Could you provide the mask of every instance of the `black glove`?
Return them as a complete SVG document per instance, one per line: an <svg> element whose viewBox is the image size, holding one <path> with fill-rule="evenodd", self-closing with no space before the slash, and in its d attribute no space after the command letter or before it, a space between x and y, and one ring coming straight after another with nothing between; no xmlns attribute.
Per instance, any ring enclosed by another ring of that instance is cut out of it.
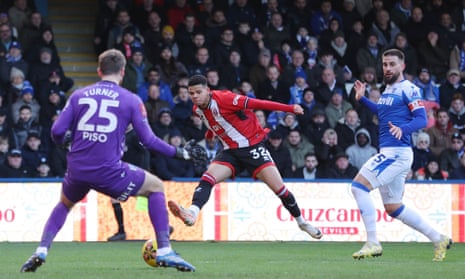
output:
<svg viewBox="0 0 465 279"><path fill-rule="evenodd" d="M176 152L175 157L181 159L187 160L191 159L191 158L188 152L185 148L180 147L176 147Z"/></svg>
<svg viewBox="0 0 465 279"><path fill-rule="evenodd" d="M195 165L207 165L208 163L208 156L206 151L203 147L196 143L196 142L193 138L186 143L184 148L188 153L190 157L193 161Z"/></svg>
<svg viewBox="0 0 465 279"><path fill-rule="evenodd" d="M184 148L189 151L190 150L194 147L197 143L195 139L191 139L185 143Z"/></svg>

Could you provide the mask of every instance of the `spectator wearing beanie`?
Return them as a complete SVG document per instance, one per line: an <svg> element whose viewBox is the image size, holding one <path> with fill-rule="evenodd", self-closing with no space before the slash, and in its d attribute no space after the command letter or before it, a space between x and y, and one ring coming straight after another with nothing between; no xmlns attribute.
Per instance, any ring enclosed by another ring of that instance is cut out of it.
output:
<svg viewBox="0 0 465 279"><path fill-rule="evenodd" d="M131 47L131 56L126 65L125 71L125 75L123 79L122 86L134 93L138 92L138 89L144 85L145 81L145 77L147 76L148 72L152 67L151 63L145 59L143 47L139 46Z"/></svg>
<svg viewBox="0 0 465 279"><path fill-rule="evenodd" d="M8 51L4 57L5 58L0 60L0 77L2 83L7 83L9 79L9 73L13 67L21 70L27 78L30 68L29 64L23 57L22 48L21 44L17 41L13 41L10 45Z"/></svg>
<svg viewBox="0 0 465 279"><path fill-rule="evenodd" d="M15 124L16 123L20 117L20 113L19 110L22 106L26 105L30 107L31 108L32 118L38 121L39 119L40 106L38 102L34 97L34 88L28 83L22 88L20 98L14 103L13 103L11 108L12 114L12 120Z"/></svg>

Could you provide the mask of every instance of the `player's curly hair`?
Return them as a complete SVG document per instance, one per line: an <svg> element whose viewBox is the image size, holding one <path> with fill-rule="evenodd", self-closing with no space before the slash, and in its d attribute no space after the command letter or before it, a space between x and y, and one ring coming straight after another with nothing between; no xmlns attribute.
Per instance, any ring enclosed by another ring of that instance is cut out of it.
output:
<svg viewBox="0 0 465 279"><path fill-rule="evenodd" d="M188 86L193 86L198 85L207 86L207 80L205 76L201 75L193 75L193 76L189 78Z"/></svg>

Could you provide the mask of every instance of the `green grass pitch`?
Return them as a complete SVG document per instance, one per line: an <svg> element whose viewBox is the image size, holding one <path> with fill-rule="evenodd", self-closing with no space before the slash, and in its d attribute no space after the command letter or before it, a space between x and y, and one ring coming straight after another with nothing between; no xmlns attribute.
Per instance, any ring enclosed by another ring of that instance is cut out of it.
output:
<svg viewBox="0 0 465 279"><path fill-rule="evenodd" d="M197 271L193 273L183 273L171 268L153 268L145 264L141 256L142 241L128 241L124 242L89 242L85 243L69 242L58 242L53 245L45 264L39 268L35 274L19 273L20 267L35 249L38 243L16 243L0 242L0 278L48 278L80 279L95 278L103 279L136 278L267 278L284 278L288 279L307 278L355 278L360 279L393 278L397 279L410 278L465 278L465 243L455 244L449 249L445 262L432 262L433 252L431 243L383 243L384 253L382 257L359 260L353 260L351 254L360 248L363 243L327 242L172 242L173 248L196 267Z"/></svg>

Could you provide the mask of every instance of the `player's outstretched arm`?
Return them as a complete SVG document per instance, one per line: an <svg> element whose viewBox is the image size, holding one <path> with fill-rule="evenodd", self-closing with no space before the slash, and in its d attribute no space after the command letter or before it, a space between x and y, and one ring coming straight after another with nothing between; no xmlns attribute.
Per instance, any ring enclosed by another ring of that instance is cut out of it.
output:
<svg viewBox="0 0 465 279"><path fill-rule="evenodd" d="M293 105L294 113L298 115L303 115L304 113L304 111L302 107L298 104L295 104Z"/></svg>
<svg viewBox="0 0 465 279"><path fill-rule="evenodd" d="M140 99L135 98L131 100L135 101L130 107L132 110L130 123L134 129L142 145L151 151L156 152L169 157L174 157L177 153L175 147L167 143L155 135L149 125L146 112L145 107Z"/></svg>
<svg viewBox="0 0 465 279"><path fill-rule="evenodd" d="M248 98L246 108L253 109L259 109L271 111L274 110L299 114L303 114L303 109L298 105L290 105L272 101L258 99Z"/></svg>
<svg viewBox="0 0 465 279"><path fill-rule="evenodd" d="M153 152L157 152L166 156L179 158L181 159L188 160L191 158L188 151L181 147L176 147L169 144L164 141L155 135L149 126L148 121L144 112L139 109L137 109L133 115L131 123L141 143L148 149Z"/></svg>

